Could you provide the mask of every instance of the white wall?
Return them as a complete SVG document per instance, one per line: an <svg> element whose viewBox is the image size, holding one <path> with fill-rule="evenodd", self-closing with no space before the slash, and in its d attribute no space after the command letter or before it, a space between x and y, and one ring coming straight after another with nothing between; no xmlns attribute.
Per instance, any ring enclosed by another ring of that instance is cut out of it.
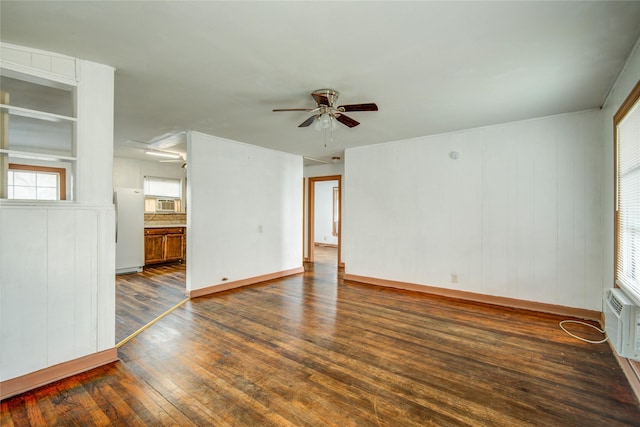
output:
<svg viewBox="0 0 640 427"><path fill-rule="evenodd" d="M343 240L347 273L351 274L594 310L600 310L603 262L601 204L602 168L601 111L588 111L346 150L345 187L349 207L343 214L344 225ZM460 152L457 161L449 157L451 151ZM453 283L452 275L457 275L457 283Z"/></svg>
<svg viewBox="0 0 640 427"><path fill-rule="evenodd" d="M113 156L113 68L89 62L47 53L13 46L7 56L3 45L2 65L14 67L22 72L33 73L42 77L67 79L78 69L78 122L77 127L78 165L76 177L78 192L77 202L61 203L0 200L0 363L0 380L3 381L84 356L115 347L115 218L112 203L111 160ZM61 69L65 74L57 75L57 64L75 64ZM42 64L52 66L43 71Z"/></svg>
<svg viewBox="0 0 640 427"><path fill-rule="evenodd" d="M314 239L315 243L338 245L338 237L333 235L333 188L338 186L338 180L332 181L319 181L315 183L314 196Z"/></svg>
<svg viewBox="0 0 640 427"><path fill-rule="evenodd" d="M303 161L302 157L198 133L192 131L189 136L188 153L189 162L187 191L190 207L187 214L188 235L187 240L187 290L195 290L224 283L222 277L235 281L302 267L302 201Z"/></svg>
<svg viewBox="0 0 640 427"><path fill-rule="evenodd" d="M78 202L86 204L111 205L113 200L112 175L113 154L114 104L114 68L86 61L78 61L79 67L77 102L78 108L77 121L77 180Z"/></svg>
<svg viewBox="0 0 640 427"><path fill-rule="evenodd" d="M186 170L181 167L181 163L160 162L149 160L143 160L115 157L113 165L113 187L117 188L121 187L126 188L143 188L144 177L147 176L182 179L186 178Z"/></svg>
<svg viewBox="0 0 640 427"><path fill-rule="evenodd" d="M603 143L602 157L603 171L603 202L602 206L603 230L603 244L605 253L603 275L603 288L612 288L614 280L614 166L613 117L638 81L640 81L640 40L639 40L610 93L603 107L603 126L601 136Z"/></svg>
<svg viewBox="0 0 640 427"><path fill-rule="evenodd" d="M90 208L86 209L71 206L40 208L12 206L3 206L0 215L0 258L1 306L0 377L2 381L113 347L115 343L115 315L113 255L111 239L115 232L111 210Z"/></svg>
<svg viewBox="0 0 640 427"><path fill-rule="evenodd" d="M335 163L316 165L304 166L304 175L306 178L313 177L340 175L344 175L344 161L339 163Z"/></svg>

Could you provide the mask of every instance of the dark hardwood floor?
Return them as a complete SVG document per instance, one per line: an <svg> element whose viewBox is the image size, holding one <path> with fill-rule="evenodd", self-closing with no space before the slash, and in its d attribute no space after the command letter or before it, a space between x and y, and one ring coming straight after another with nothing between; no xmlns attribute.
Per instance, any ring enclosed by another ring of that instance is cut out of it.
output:
<svg viewBox="0 0 640 427"><path fill-rule="evenodd" d="M173 264L159 265L145 268L143 272L120 275L116 275L116 323L115 330L117 344L186 298L185 291L186 284L185 271L185 263L174 263Z"/></svg>
<svg viewBox="0 0 640 427"><path fill-rule="evenodd" d="M317 262L303 274L191 300L118 349L120 361L7 400L2 402L2 425L79 425L356 426L640 426L640 407L607 344L594 345L574 340L559 329L561 317L341 281L336 277L336 266Z"/></svg>
<svg viewBox="0 0 640 427"><path fill-rule="evenodd" d="M337 247L318 245L314 245L314 260L316 265L323 267L330 267L337 266Z"/></svg>

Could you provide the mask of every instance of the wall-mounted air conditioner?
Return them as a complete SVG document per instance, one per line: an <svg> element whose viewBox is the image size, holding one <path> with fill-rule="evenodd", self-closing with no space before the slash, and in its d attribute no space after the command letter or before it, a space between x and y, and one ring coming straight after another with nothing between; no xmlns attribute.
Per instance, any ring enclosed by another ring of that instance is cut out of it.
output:
<svg viewBox="0 0 640 427"><path fill-rule="evenodd" d="M631 302L620 289L613 288L606 291L604 295L603 308L605 319L605 331L612 345L620 356L640 361L640 308Z"/></svg>
<svg viewBox="0 0 640 427"><path fill-rule="evenodd" d="M172 199L157 199L156 204L156 212L175 212L176 210L176 201Z"/></svg>

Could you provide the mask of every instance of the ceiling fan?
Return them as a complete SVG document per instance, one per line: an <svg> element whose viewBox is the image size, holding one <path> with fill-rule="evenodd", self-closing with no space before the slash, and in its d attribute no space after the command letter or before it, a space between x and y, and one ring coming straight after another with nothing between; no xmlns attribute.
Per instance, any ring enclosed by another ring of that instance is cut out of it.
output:
<svg viewBox="0 0 640 427"><path fill-rule="evenodd" d="M378 106L374 103L353 104L336 106L335 104L339 96L338 92L332 89L320 89L310 93L317 105L315 108L299 108L273 109L274 112L293 111L304 111L314 114L297 127L307 127L316 122L316 128L319 129L330 127L337 121L351 128L361 124L343 113L348 112L371 111L378 111Z"/></svg>

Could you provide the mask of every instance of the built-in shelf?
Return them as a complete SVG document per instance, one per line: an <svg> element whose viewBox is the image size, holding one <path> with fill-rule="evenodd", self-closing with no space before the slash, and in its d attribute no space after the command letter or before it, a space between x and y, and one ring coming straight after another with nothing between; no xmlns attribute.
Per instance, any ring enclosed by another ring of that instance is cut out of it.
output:
<svg viewBox="0 0 640 427"><path fill-rule="evenodd" d="M32 118L49 121L58 122L77 122L77 118L69 116L62 115L35 110L15 106L6 104L0 104L0 110L6 111L10 114L25 117Z"/></svg>
<svg viewBox="0 0 640 427"><path fill-rule="evenodd" d="M0 154L7 154L11 157L26 159L38 160L49 161L77 161L76 157L60 155L51 154L47 153L41 153L30 151L23 151L8 149L0 149Z"/></svg>

